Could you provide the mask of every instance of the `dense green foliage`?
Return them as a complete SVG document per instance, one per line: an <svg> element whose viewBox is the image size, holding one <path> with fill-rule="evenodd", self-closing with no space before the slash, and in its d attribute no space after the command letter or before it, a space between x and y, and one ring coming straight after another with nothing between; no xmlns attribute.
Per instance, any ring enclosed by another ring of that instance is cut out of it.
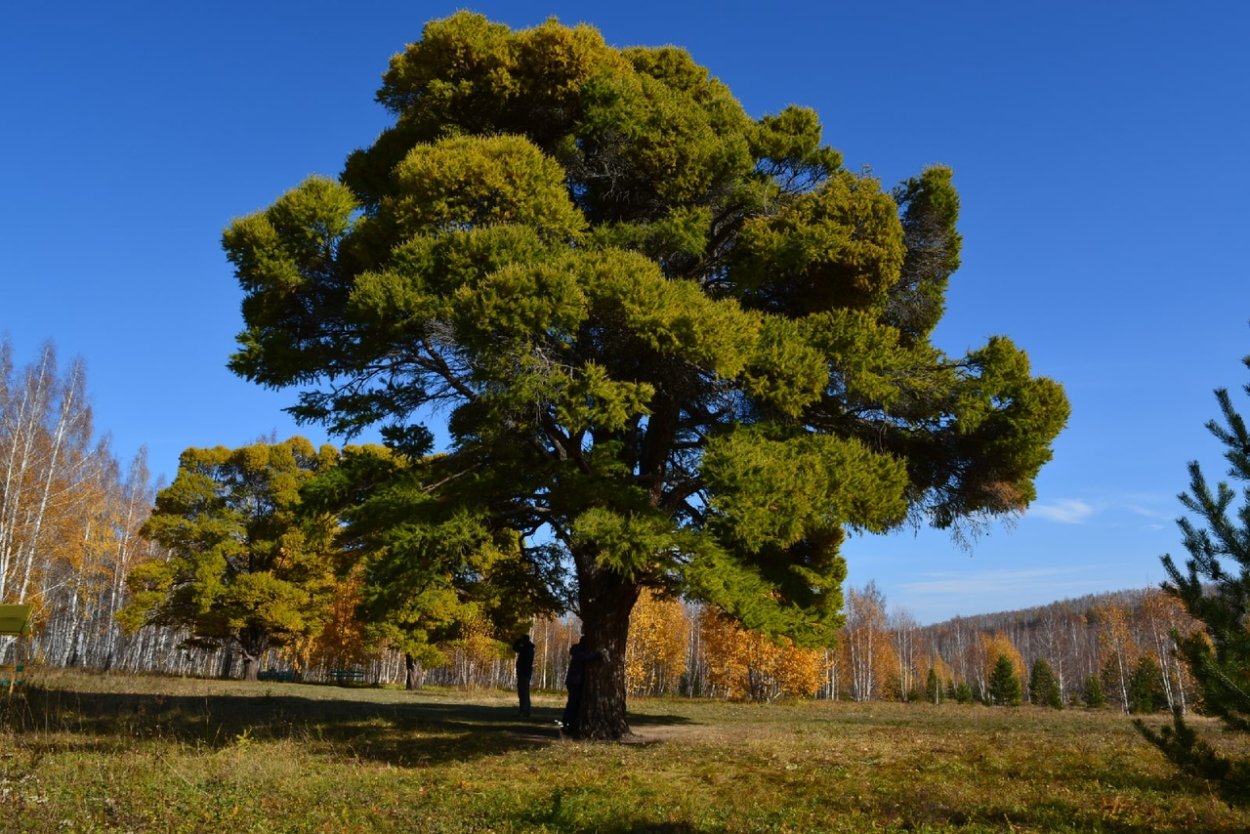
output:
<svg viewBox="0 0 1250 834"><path fill-rule="evenodd" d="M1129 711L1135 713L1151 713L1167 708L1167 699L1162 684L1162 675L1159 664L1151 655L1145 654L1138 661L1128 682L1128 702Z"/></svg>
<svg viewBox="0 0 1250 834"><path fill-rule="evenodd" d="M380 446L349 446L343 451L338 465L319 474L304 488L305 505L338 518L341 571L359 580L362 597L358 612L367 642L403 651L413 665L436 666L446 661L443 646L479 631L504 635L521 632L534 615L558 611L561 605L549 592L558 582L558 566L525 556L515 531L490 527L481 510L435 502L407 457Z"/></svg>
<svg viewBox="0 0 1250 834"><path fill-rule="evenodd" d="M1006 706L1018 706L1022 699L1022 687L1014 665L1011 659L1004 655L1000 655L997 659L989 677L987 689L987 702L993 705Z"/></svg>
<svg viewBox="0 0 1250 834"><path fill-rule="evenodd" d="M613 49L592 27L549 23L520 32L464 12L426 25L421 39L393 58L377 98L396 118L371 147L352 153L338 182L316 176L227 230L223 241L246 297L234 371L263 385L301 389L293 414L348 434L376 425L421 488L406 518L434 524L471 516L485 540L515 532L530 570L577 610L591 643L614 659L588 678L592 736L625 733L622 655L629 612L642 586L677 591L715 603L751 628L812 645L830 643L841 623L844 530L886 532L910 519L945 527L1025 508L1069 407L1058 384L1031 375L1026 355L1001 336L963 357L948 357L928 342L959 260L958 201L949 170L935 166L887 193L876 180L844 169L811 110L791 106L774 115L751 118L723 85L677 47ZM431 421L446 419L448 453L431 456ZM399 561L421 560L426 550L391 550ZM383 569L399 577L425 569L405 564Z"/></svg>
<svg viewBox="0 0 1250 834"><path fill-rule="evenodd" d="M317 451L307 440L297 437L281 443L258 443L240 448L186 449L173 482L160 492L142 534L168 549L169 559L141 562L128 576L132 599L118 618L131 631L149 623L189 629L192 644L238 649L243 657L245 677L255 679L258 659L269 649L316 636L328 618L329 597L334 592L336 519L332 515L301 513L301 488L316 475L334 466L339 453L328 445Z"/></svg>
<svg viewBox="0 0 1250 834"><path fill-rule="evenodd" d="M1094 708L1099 708L1106 705L1106 696L1099 675L1090 675L1085 679L1083 690L1083 701L1087 707Z"/></svg>
<svg viewBox="0 0 1250 834"><path fill-rule="evenodd" d="M1048 661L1043 658L1037 658L1030 669L1029 688L1030 701L1034 704L1047 706L1057 709L1062 709L1064 705L1058 679Z"/></svg>
<svg viewBox="0 0 1250 834"><path fill-rule="evenodd" d="M1188 492L1179 495L1183 506L1202 520L1198 523L1187 517L1179 520L1183 544L1189 554L1183 572L1168 554L1161 558L1170 579L1162 586L1177 597L1203 628L1190 636L1174 635L1201 692L1204 712L1220 717L1228 731L1250 733L1250 631L1247 626L1250 609L1250 432L1226 389L1216 391L1224 423L1212 420L1206 426L1224 446L1229 476L1241 484L1241 507L1232 509L1238 494L1227 482L1220 482L1213 493L1197 461L1189 464L1190 483ZM1223 757L1195 736L1177 711L1172 727L1164 727L1158 734L1143 727L1145 734L1185 771L1218 780L1227 798L1250 803L1250 760ZM1250 356L1243 361L1250 369Z"/></svg>

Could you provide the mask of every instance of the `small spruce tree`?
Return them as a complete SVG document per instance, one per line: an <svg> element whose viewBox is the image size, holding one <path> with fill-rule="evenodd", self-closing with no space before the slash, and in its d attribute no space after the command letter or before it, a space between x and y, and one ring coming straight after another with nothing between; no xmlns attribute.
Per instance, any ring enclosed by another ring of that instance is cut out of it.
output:
<svg viewBox="0 0 1250 834"><path fill-rule="evenodd" d="M1044 658L1037 658L1031 668L1029 686L1030 697L1032 704L1048 706L1057 709L1063 709L1063 699L1058 680L1050 664Z"/></svg>
<svg viewBox="0 0 1250 834"><path fill-rule="evenodd" d="M988 686L988 702L993 705L1012 706L1018 706L1021 702L1021 685L1013 663L1006 655L999 655L989 679Z"/></svg>
<svg viewBox="0 0 1250 834"><path fill-rule="evenodd" d="M927 699L934 704L940 704L943 699L944 691L939 677L936 670L931 667L928 672L925 689Z"/></svg>
<svg viewBox="0 0 1250 834"><path fill-rule="evenodd" d="M1117 705L1123 713L1128 713L1130 709L1130 701L1128 693L1128 679L1131 675L1131 666L1125 664L1122 670L1119 660L1113 655L1107 659L1100 672L1100 682L1106 701Z"/></svg>
<svg viewBox="0 0 1250 834"><path fill-rule="evenodd" d="M1152 713L1166 708L1167 702L1162 685L1162 673L1158 663L1152 655L1143 655L1135 667L1129 682L1128 692L1130 713Z"/></svg>
<svg viewBox="0 0 1250 834"><path fill-rule="evenodd" d="M974 699L972 691L969 685L966 681L962 681L953 688L952 698L959 704L970 704Z"/></svg>
<svg viewBox="0 0 1250 834"><path fill-rule="evenodd" d="M1086 706L1090 708L1100 708L1106 705L1106 699L1104 690L1100 679L1098 675L1091 675L1086 678L1083 688L1083 700Z"/></svg>
<svg viewBox="0 0 1250 834"><path fill-rule="evenodd" d="M1188 637L1173 634L1200 690L1206 712L1219 717L1229 732L1250 733L1250 632L1247 628L1247 613L1250 609L1250 432L1225 388L1215 391L1224 423L1212 419L1206 427L1224 446L1229 476L1240 484L1241 507L1232 508L1239 493L1226 482L1219 482L1213 491L1196 461L1189 464L1190 489L1178 497L1185 509L1202 519L1198 524L1188 517L1177 520L1188 557L1183 572L1168 554L1161 558L1169 578L1162 587L1178 598L1203 628ZM1226 799L1243 804L1250 801L1250 761L1218 754L1192 732L1178 710L1174 712L1173 725L1154 732L1138 720L1138 728L1183 771L1216 781ZM1250 356L1242 361L1250 369Z"/></svg>

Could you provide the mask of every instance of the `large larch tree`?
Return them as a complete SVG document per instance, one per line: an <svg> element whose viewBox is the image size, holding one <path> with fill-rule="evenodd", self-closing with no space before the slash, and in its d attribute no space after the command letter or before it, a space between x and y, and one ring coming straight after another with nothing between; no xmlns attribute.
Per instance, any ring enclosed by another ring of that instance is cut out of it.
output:
<svg viewBox="0 0 1250 834"><path fill-rule="evenodd" d="M301 436L281 442L260 442L240 448L189 448L182 453L176 479L158 493L153 511L142 529L143 535L167 549L168 558L150 560L135 567L128 578L132 599L117 617L130 632L151 624L187 630L189 645L240 652L244 679L256 680L259 661L268 650L315 638L331 617L331 604L343 558L337 545L338 521L332 514L305 512L300 491L317 475L335 467L339 453L330 445L317 449Z"/></svg>
<svg viewBox="0 0 1250 834"><path fill-rule="evenodd" d="M1026 355L1001 336L963 357L947 357L930 343L949 277L959 264L958 201L948 168L932 167L887 193L874 178L845 170L811 110L793 106L760 118L750 118L726 87L678 47L615 49L593 27L548 23L520 32L467 12L427 24L421 38L392 59L377 98L396 118L369 148L352 152L338 181L313 176L262 211L233 222L223 239L246 299L233 371L267 387L300 389L292 413L348 436L371 426L421 471L426 490L412 517L464 508L488 531L517 531L543 577L553 561L566 568L569 605L581 619L588 642L608 659L591 667L579 732L609 739L627 733L623 660L630 612L644 587L714 602L751 628L812 645L830 643L841 622L844 531L884 532L912 520L947 528L1024 508L1069 409L1060 385L1031 375ZM447 429L445 453L430 456L434 420Z"/></svg>

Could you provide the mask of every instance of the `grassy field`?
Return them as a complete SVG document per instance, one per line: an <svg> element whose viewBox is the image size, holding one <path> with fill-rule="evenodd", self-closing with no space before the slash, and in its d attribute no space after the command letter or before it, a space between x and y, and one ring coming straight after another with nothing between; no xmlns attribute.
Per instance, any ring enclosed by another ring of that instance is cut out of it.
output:
<svg viewBox="0 0 1250 834"><path fill-rule="evenodd" d="M48 674L23 695L0 699L0 832L520 832L759 832L980 831L1250 832L1250 812L1222 804L1201 782L1180 779L1123 717L1107 712L918 705L802 703L760 706L641 698L630 705L636 739L617 745L561 740L555 731L558 697L538 695L534 719L520 720L507 693L403 692L383 689Z"/></svg>

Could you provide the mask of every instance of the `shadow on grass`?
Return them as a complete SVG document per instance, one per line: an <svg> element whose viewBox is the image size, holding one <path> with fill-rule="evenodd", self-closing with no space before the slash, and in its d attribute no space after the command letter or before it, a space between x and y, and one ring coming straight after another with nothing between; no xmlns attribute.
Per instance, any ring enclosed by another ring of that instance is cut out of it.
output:
<svg viewBox="0 0 1250 834"><path fill-rule="evenodd" d="M642 816L623 815L617 806L604 807L601 803L601 797L584 789L554 788L545 802L540 800L537 806L522 810L512 818L519 830L537 829L565 834L632 834L693 834L701 829L686 821L649 820Z"/></svg>
<svg viewBox="0 0 1250 834"><path fill-rule="evenodd" d="M606 823L601 820L587 823L564 822L559 819L549 819L545 817L526 817L519 820L524 825L543 825L549 830L571 834L692 834L704 830L688 823L676 822L617 821Z"/></svg>
<svg viewBox="0 0 1250 834"><path fill-rule="evenodd" d="M378 702L344 689L341 698L303 697L293 685L291 691L259 695L227 694L186 695L91 692L33 687L6 702L0 698L0 727L32 743L58 747L124 747L143 740L163 740L217 749L252 741L295 740L312 752L388 763L397 766L424 766L506 753L562 742L557 723L560 709L537 707L530 718L518 718L515 706L451 702ZM634 729L687 722L687 718L638 714L629 718Z"/></svg>

